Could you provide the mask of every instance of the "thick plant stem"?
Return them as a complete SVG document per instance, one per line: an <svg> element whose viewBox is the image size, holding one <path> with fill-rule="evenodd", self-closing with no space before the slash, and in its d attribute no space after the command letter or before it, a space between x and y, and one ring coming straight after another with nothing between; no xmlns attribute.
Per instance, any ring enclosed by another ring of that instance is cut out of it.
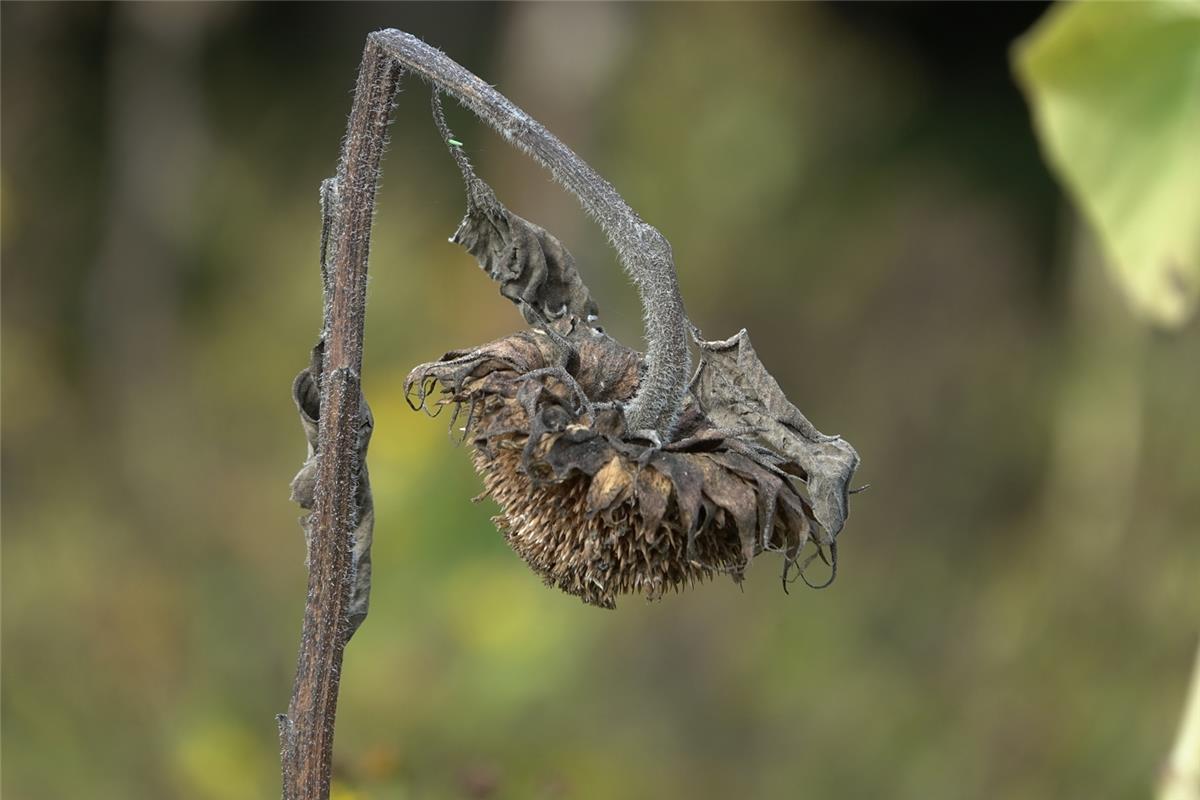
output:
<svg viewBox="0 0 1200 800"><path fill-rule="evenodd" d="M327 296L323 366L321 371L318 461L307 596L296 675L288 713L279 717L284 800L326 800L329 796L334 725L343 652L348 632L347 611L350 594L352 535L360 513L355 500L360 418L360 379L368 254L376 187L387 127L402 68L371 38L365 47L335 184L324 192L328 225L323 244Z"/></svg>
<svg viewBox="0 0 1200 800"><path fill-rule="evenodd" d="M369 39L382 47L408 71L418 75L453 97L507 139L548 169L556 180L578 197L584 209L598 221L638 290L645 316L647 348L646 355L647 370L626 412L632 430L654 430L665 440L669 439L682 403L690 373L689 326L680 293L670 244L658 230L641 219L612 186L547 129L474 74L411 34L389 29L372 33Z"/></svg>

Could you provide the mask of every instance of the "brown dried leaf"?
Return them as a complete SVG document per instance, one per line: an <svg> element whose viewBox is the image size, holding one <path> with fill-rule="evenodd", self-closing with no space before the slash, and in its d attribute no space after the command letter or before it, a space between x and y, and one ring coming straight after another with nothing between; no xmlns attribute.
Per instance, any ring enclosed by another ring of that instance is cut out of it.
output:
<svg viewBox="0 0 1200 800"><path fill-rule="evenodd" d="M667 511L671 490L671 483L668 477L650 467L638 472L636 487L636 502L642 516L643 528L650 531L657 531Z"/></svg>
<svg viewBox="0 0 1200 800"><path fill-rule="evenodd" d="M750 485L705 455L696 455L692 460L699 469L703 477L703 491L706 496L732 516L737 529L744 559L748 563L756 554L758 505L756 494Z"/></svg>
<svg viewBox="0 0 1200 800"><path fill-rule="evenodd" d="M590 513L604 512L628 498L632 484L631 476L623 465L620 457L615 456L596 473L592 480L587 496L587 506Z"/></svg>

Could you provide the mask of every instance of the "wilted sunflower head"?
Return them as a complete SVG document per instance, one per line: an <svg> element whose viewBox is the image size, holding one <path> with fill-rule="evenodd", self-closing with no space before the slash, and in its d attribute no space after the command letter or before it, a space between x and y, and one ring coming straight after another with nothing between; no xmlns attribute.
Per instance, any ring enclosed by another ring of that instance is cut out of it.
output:
<svg viewBox="0 0 1200 800"><path fill-rule="evenodd" d="M493 519L511 546L547 582L590 603L612 609L618 594L639 592L652 600L723 571L739 582L749 561L766 550L783 554L785 589L794 568L802 580L805 567L818 556L836 573L836 538L847 513L848 484L858 464L857 452L840 437L822 435L785 396L758 359L744 330L726 341L705 342L693 330L701 365L679 405L665 410L672 421L665 435L629 429L624 410L643 382L654 384L643 355L618 343L595 325L598 309L566 248L548 232L509 211L475 172L447 126L435 92L433 118L462 174L467 188L468 210L451 241L463 245L534 327L472 350L455 351L411 371L405 386L410 405L435 413L448 404L473 450L474 465L502 512ZM624 209L622 218L636 235L629 248L651 247L649 256L626 265L634 273L659 270L658 284L675 287L674 267L664 238ZM689 325L674 289L665 290L667 316L659 319L658 329L679 332ZM687 353L673 353L680 374L686 374ZM815 553L800 561L802 551L811 541ZM686 335L675 343L686 351ZM674 384L672 398L684 388Z"/></svg>
<svg viewBox="0 0 1200 800"><path fill-rule="evenodd" d="M701 343L702 365L670 443L651 441L627 430L621 404L634 395L644 365L641 355L575 318L567 316L545 330L531 329L468 351L455 351L413 370L405 384L412 406L435 412L448 405L473 451L474 464L489 496L502 510L493 520L512 548L547 582L594 605L613 608L618 594L641 593L651 600L722 572L739 582L749 561L766 550L783 554L783 583L818 555L832 567L836 564L835 536L844 516L845 485L858 461L853 449L836 437L820 437L819 444L841 462L842 482L832 499L836 520L825 528L796 482L825 491L812 473L814 465L770 445L771 431L756 423L755 414L770 405L744 396L735 405L719 399L732 385L722 377L722 356L730 347L754 357L744 333L727 342ZM815 552L799 564L801 552L810 541ZM725 413L731 405L741 406L740 421ZM721 406L715 412L706 410L706 400Z"/></svg>

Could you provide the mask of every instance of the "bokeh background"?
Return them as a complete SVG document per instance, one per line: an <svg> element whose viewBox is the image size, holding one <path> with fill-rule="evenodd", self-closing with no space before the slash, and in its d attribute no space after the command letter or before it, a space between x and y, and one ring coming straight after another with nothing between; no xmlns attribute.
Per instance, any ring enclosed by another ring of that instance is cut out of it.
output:
<svg viewBox="0 0 1200 800"><path fill-rule="evenodd" d="M521 318L464 251L445 243L465 208L458 176L429 120L427 88L407 80L385 162L372 255L364 386L377 418L370 463L377 507L372 615L347 649L336 744L336 798L1140 798L1150 795L1174 735L1197 642L1200 496L1200 329L1163 334L1136 321L1099 262L1095 244L1045 167L1009 66L1010 44L1043 14L1044 5L65 5L4 3L2 12L3 434L3 794L5 798L258 798L278 795L275 719L289 698L304 597L303 542L286 486L305 454L288 389L320 327L317 184L333 170L365 33L389 25L421 35L500 88L582 154L673 242L689 313L711 339L747 326L765 363L819 428L848 436L865 460L833 588L781 592L776 562L756 561L742 590L724 579L652 605L634 597L607 613L542 587L495 533L465 452L451 444L444 423L409 411L400 387L411 365L517 330ZM570 245L613 333L640 343L640 309L598 231L540 169L454 107L450 123L502 200Z"/></svg>

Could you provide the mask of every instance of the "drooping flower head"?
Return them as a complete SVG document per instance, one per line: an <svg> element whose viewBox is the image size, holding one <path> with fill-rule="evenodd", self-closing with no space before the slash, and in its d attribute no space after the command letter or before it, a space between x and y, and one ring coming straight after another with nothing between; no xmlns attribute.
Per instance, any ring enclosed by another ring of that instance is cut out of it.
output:
<svg viewBox="0 0 1200 800"><path fill-rule="evenodd" d="M647 372L646 358L607 335L599 325L597 306L580 277L570 253L551 234L505 209L455 145L451 149L468 185L468 212L451 241L464 245L534 327L480 347L452 352L411 372L405 385L410 404L434 413L449 405L452 427L459 422L488 496L501 507L494 521L512 548L547 582L590 603L611 609L620 594L639 593L653 600L722 572L740 581L750 560L767 551L782 554L784 586L818 557L836 574L836 538L845 521L850 481L859 461L856 451L840 437L821 434L787 398L755 354L745 329L726 341L705 341L692 329L701 360L669 432L632 430L625 412ZM435 101L435 118L446 139L453 140Z"/></svg>

